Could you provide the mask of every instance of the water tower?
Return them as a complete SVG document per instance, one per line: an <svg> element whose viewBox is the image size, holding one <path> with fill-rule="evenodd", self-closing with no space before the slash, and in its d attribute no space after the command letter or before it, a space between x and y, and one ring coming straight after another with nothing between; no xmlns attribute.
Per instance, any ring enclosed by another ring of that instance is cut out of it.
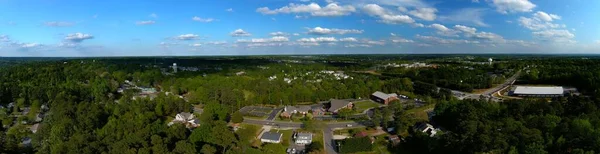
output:
<svg viewBox="0 0 600 154"><path fill-rule="evenodd" d="M173 63L173 67L172 65L174 73L177 73L177 64L175 63Z"/></svg>
<svg viewBox="0 0 600 154"><path fill-rule="evenodd" d="M488 61L490 65L492 65L493 59L491 58L489 58Z"/></svg>

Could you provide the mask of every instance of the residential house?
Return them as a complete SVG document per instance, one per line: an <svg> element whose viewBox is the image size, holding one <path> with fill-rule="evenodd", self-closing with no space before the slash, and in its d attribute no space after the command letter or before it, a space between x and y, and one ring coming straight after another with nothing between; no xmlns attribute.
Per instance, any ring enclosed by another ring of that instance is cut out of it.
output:
<svg viewBox="0 0 600 154"><path fill-rule="evenodd" d="M415 129L420 132L422 132L427 134L431 137L435 136L436 134L439 130L439 129L434 128L431 124L425 123L424 122L416 125L415 124Z"/></svg>
<svg viewBox="0 0 600 154"><path fill-rule="evenodd" d="M180 112L182 113L177 114L175 118L168 124L170 126L175 123L181 123L185 124L188 128L193 127L198 127L200 123L201 122L197 119L195 117L192 113L184 112Z"/></svg>
<svg viewBox="0 0 600 154"><path fill-rule="evenodd" d="M353 103L349 101L343 100L331 100L330 102L330 106L327 111L329 112L336 113L341 109L348 108L352 109L351 108L353 107Z"/></svg>
<svg viewBox="0 0 600 154"><path fill-rule="evenodd" d="M387 105L389 104L389 102L393 101L398 99L397 94L391 93L393 94L388 94L378 91L377 91L373 93L370 98L374 101L380 103Z"/></svg>
<svg viewBox="0 0 600 154"><path fill-rule="evenodd" d="M270 132L265 132L261 137L261 142L266 143L280 143L281 141L282 135L283 135L282 133Z"/></svg>
<svg viewBox="0 0 600 154"><path fill-rule="evenodd" d="M391 135L388 137L390 142L391 142L392 146L394 146L398 145L401 141L400 137L397 135Z"/></svg>
<svg viewBox="0 0 600 154"><path fill-rule="evenodd" d="M312 143L312 133L297 133L295 136L295 140L296 144L308 144Z"/></svg>
<svg viewBox="0 0 600 154"><path fill-rule="evenodd" d="M289 118L290 117L294 114L302 114L304 115L308 113L311 109L311 107L309 106L295 106L297 107L291 106L286 106L285 105L284 110L281 114L282 118L283 117Z"/></svg>
<svg viewBox="0 0 600 154"><path fill-rule="evenodd" d="M35 124L31 126L30 129L33 133L36 133L38 131L39 125L40 124Z"/></svg>

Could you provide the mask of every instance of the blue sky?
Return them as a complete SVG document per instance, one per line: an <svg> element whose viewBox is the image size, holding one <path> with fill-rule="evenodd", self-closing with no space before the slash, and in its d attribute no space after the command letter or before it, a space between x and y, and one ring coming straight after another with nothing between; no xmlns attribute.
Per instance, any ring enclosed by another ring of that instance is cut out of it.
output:
<svg viewBox="0 0 600 154"><path fill-rule="evenodd" d="M0 56L118 56L253 55L276 54L359 54L457 53L600 53L600 1L596 0L387 0L182 0L175 1L169 0L105 0L101 1L81 0L0 0Z"/></svg>

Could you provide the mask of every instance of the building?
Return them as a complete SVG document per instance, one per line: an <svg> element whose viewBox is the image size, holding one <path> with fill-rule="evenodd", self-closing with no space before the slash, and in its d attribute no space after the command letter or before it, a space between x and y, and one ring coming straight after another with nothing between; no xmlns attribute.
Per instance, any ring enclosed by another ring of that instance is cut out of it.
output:
<svg viewBox="0 0 600 154"><path fill-rule="evenodd" d="M175 123L182 123L186 125L186 127L190 128L197 127L200 125L200 121L199 120L195 118L194 114L186 112L182 112L178 114L177 114L173 120L168 124L170 126Z"/></svg>
<svg viewBox="0 0 600 154"><path fill-rule="evenodd" d="M394 146L398 145L401 141L400 137L397 135L391 135L388 137L390 142L391 142L392 146Z"/></svg>
<svg viewBox="0 0 600 154"><path fill-rule="evenodd" d="M311 107L309 106L295 106L297 107L291 106L286 106L285 105L284 110L281 114L281 117L286 117L288 118L292 116L293 114L297 114L297 113L305 115L311 110Z"/></svg>
<svg viewBox="0 0 600 154"><path fill-rule="evenodd" d="M509 93L509 94L513 96L526 97L560 97L564 96L564 91L563 87L555 87L557 86L551 87L543 87L523 86L517 86L514 90Z"/></svg>
<svg viewBox="0 0 600 154"><path fill-rule="evenodd" d="M312 143L312 133L297 133L294 138L295 138L296 145L297 144L308 144Z"/></svg>
<svg viewBox="0 0 600 154"><path fill-rule="evenodd" d="M173 63L173 67L172 65L173 71L175 73L177 73L177 68L178 70L177 63Z"/></svg>
<svg viewBox="0 0 600 154"><path fill-rule="evenodd" d="M327 111L329 112L336 113L341 109L345 108L349 108L351 109L353 107L353 103L349 101L343 100L331 100L330 102L330 106Z"/></svg>
<svg viewBox="0 0 600 154"><path fill-rule="evenodd" d="M435 136L439 130L439 129L434 128L431 124L425 123L424 122L416 125L415 124L415 128L417 131L425 133L431 137Z"/></svg>
<svg viewBox="0 0 600 154"><path fill-rule="evenodd" d="M393 94L388 94L378 91L372 94L370 98L374 101L380 103L387 105L389 104L389 102L396 100L398 100L397 94L391 93Z"/></svg>
<svg viewBox="0 0 600 154"><path fill-rule="evenodd" d="M261 137L261 142L266 143L280 143L281 141L282 135L283 135L282 133L272 132L265 132Z"/></svg>
<svg viewBox="0 0 600 154"><path fill-rule="evenodd" d="M39 125L40 124L35 124L30 127L31 132L36 133L38 131Z"/></svg>

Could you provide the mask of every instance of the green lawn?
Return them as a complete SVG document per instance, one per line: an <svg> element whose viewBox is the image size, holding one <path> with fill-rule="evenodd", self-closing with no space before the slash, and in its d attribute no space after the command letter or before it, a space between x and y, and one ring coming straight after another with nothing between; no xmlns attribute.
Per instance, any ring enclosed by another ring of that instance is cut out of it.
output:
<svg viewBox="0 0 600 154"><path fill-rule="evenodd" d="M379 107L381 104L376 103L371 101L360 101L362 102L358 102L354 103L354 107L357 112L359 113L363 113L366 109L371 108Z"/></svg>
<svg viewBox="0 0 600 154"><path fill-rule="evenodd" d="M414 114L417 119L428 121L428 116L425 110L433 108L435 108L435 104L428 104L430 105L423 106L421 107L408 110L407 111L408 114Z"/></svg>
<svg viewBox="0 0 600 154"><path fill-rule="evenodd" d="M242 116L245 118L259 120L264 120L268 117L265 116L261 117L247 116Z"/></svg>
<svg viewBox="0 0 600 154"><path fill-rule="evenodd" d="M286 147L287 147L291 144L290 141L291 138L293 133L292 130L281 130L273 129L269 131L272 132L278 132L283 134L281 144L285 146Z"/></svg>

